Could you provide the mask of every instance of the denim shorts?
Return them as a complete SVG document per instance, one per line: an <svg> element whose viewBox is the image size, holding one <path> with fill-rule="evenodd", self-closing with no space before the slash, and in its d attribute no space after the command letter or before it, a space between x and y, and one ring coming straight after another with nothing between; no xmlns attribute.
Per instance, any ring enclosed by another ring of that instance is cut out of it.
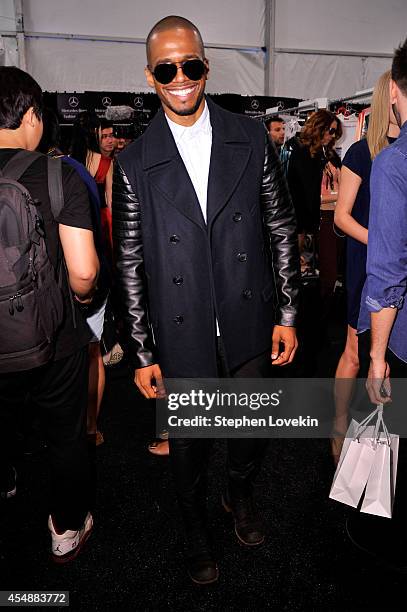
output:
<svg viewBox="0 0 407 612"><path fill-rule="evenodd" d="M90 343L100 342L103 332L104 319L107 300L107 296L100 306L91 313L86 319L88 325L92 334L92 339L91 337Z"/></svg>

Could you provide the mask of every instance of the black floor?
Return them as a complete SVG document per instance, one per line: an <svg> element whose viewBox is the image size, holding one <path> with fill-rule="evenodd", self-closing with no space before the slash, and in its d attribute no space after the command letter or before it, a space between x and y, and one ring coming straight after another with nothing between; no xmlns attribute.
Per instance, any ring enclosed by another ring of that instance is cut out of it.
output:
<svg viewBox="0 0 407 612"><path fill-rule="evenodd" d="M153 457L145 449L154 431L154 411L149 402L141 400L132 383L127 367L116 366L109 374L101 421L106 443L98 449L98 500L94 533L80 556L71 564L59 567L51 564L48 554L46 453L22 458L18 467L18 495L0 507L0 590L70 590L71 610L163 610L182 611L231 610L344 611L379 610L389 612L407 609L406 576L386 571L354 548L345 534L345 519L351 510L327 498L334 470L328 440L272 440L257 486L257 493L268 530L267 543L259 550L246 550L239 545L220 504L224 465L224 446L216 441L210 468L209 509L221 575L218 584L205 588L193 586L185 575L177 526L177 511L166 458ZM344 326L341 322L341 304L332 304L327 325L312 307L308 315L310 323L304 338L308 369L312 366L314 375L332 376L343 341Z"/></svg>

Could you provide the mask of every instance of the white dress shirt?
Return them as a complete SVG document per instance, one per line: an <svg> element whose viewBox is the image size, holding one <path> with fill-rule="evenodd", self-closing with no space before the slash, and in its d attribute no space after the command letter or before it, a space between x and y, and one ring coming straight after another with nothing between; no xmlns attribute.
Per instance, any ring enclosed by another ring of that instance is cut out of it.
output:
<svg viewBox="0 0 407 612"><path fill-rule="evenodd" d="M190 127L185 127L174 122L165 115L181 157L194 187L205 221L207 220L207 198L208 180L212 141L212 129L208 107L205 100L205 106L202 114L196 122Z"/></svg>
<svg viewBox="0 0 407 612"><path fill-rule="evenodd" d="M208 107L206 101L202 115L191 127L185 127L174 122L165 115L181 157L187 170L197 196L205 222L207 221L207 191L212 142L212 129ZM218 337L220 335L218 323L216 319L216 331Z"/></svg>

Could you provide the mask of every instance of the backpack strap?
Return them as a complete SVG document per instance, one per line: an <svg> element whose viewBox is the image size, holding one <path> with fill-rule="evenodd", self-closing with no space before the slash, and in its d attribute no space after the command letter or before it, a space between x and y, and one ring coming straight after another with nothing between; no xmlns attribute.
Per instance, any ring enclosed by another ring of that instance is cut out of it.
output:
<svg viewBox="0 0 407 612"><path fill-rule="evenodd" d="M56 220L64 206L64 199L62 179L62 162L61 157L52 158L48 156L47 160L48 166L48 189L52 212L55 220Z"/></svg>
<svg viewBox="0 0 407 612"><path fill-rule="evenodd" d="M48 156L47 161L48 188L51 209L55 222L64 206L64 198L62 178L62 161L61 157L52 157ZM76 328L76 313L72 293L69 289L69 294L73 320L74 328ZM69 288L69 276L66 264L65 258L62 251L61 262L67 281ZM61 284L62 277L59 271L59 280ZM62 250L59 246L59 251Z"/></svg>
<svg viewBox="0 0 407 612"><path fill-rule="evenodd" d="M44 155L34 151L20 150L11 158L3 168L1 172L2 176L18 181L28 168L38 159Z"/></svg>

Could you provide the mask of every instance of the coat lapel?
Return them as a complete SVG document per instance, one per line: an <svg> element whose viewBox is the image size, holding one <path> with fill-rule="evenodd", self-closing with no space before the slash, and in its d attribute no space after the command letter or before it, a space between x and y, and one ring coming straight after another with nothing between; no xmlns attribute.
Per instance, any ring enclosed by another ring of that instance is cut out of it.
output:
<svg viewBox="0 0 407 612"><path fill-rule="evenodd" d="M152 121L144 139L143 154L143 168L148 174L149 179L152 184L170 204L195 223L205 229L206 227L199 202L194 188L176 145L169 127L162 110L160 110Z"/></svg>
<svg viewBox="0 0 407 612"><path fill-rule="evenodd" d="M227 203L237 186L247 166L252 151L250 141L238 122L229 117L211 101L207 99L210 112L210 117L212 128L212 146L210 167L208 183L207 216L208 227L212 224L217 216Z"/></svg>
<svg viewBox="0 0 407 612"><path fill-rule="evenodd" d="M196 224L206 230L206 226L195 190L180 156L163 111L161 109L151 123L145 136L143 148L143 168L147 172L151 183L169 203ZM212 145L208 184L207 211L207 222L208 228L226 204L237 187L249 161L252 151L250 141L239 122L228 115L208 98L207 100L212 128Z"/></svg>

